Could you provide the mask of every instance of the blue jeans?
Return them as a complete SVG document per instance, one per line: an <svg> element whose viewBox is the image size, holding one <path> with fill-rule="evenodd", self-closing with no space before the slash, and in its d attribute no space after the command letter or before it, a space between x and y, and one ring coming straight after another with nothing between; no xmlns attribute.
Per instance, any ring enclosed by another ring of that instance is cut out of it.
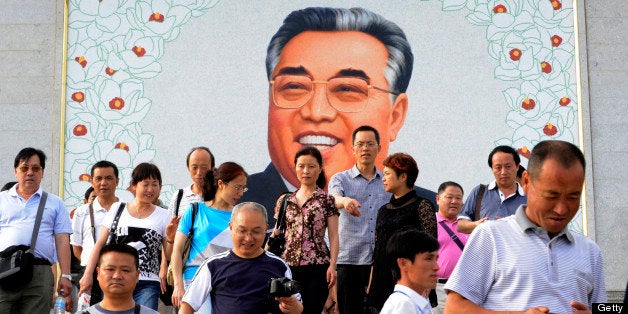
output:
<svg viewBox="0 0 628 314"><path fill-rule="evenodd" d="M211 314L211 295L208 295L205 301L201 306L198 311L194 312L196 313ZM187 290L192 281L192 279L184 279L184 288Z"/></svg>
<svg viewBox="0 0 628 314"><path fill-rule="evenodd" d="M133 294L133 298L136 303L146 306L156 311L158 310L158 304L160 292L160 283L156 281L146 280L140 280L137 284L134 290Z"/></svg>

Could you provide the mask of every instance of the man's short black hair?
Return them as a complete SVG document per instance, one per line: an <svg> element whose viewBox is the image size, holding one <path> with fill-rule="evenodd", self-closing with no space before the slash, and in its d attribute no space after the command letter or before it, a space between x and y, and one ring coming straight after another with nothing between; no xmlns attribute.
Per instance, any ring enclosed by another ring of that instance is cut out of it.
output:
<svg viewBox="0 0 628 314"><path fill-rule="evenodd" d="M416 255L421 253L438 251L440 246L437 239L415 227L408 227L400 230L393 234L389 239L387 243L386 252L392 266L392 272L395 282L401 278L401 272L397 262L397 258L406 258L413 262Z"/></svg>
<svg viewBox="0 0 628 314"><path fill-rule="evenodd" d="M115 252L129 254L134 257L134 263L136 268L139 269L139 255L137 250L133 247L127 244L121 243L110 243L112 244L107 244L102 247L100 251L99 260L99 265L101 259L104 254L111 252Z"/></svg>
<svg viewBox="0 0 628 314"><path fill-rule="evenodd" d="M119 171L116 165L113 163L109 161L105 160L101 160L94 164L91 169L90 175L93 177L96 168L109 168L109 167L113 168L115 177L118 178L119 178Z"/></svg>
<svg viewBox="0 0 628 314"><path fill-rule="evenodd" d="M84 195L84 200L89 200L91 194L94 190L94 189L91 185L86 191Z"/></svg>
<svg viewBox="0 0 628 314"><path fill-rule="evenodd" d="M551 159L558 161L563 167L568 168L577 163L581 165L582 169L585 170L586 164L585 158L581 150L575 145L566 141L554 140L546 140L536 144L531 153L529 158L527 171L531 179L534 180L541 174L542 166L545 161Z"/></svg>
<svg viewBox="0 0 628 314"><path fill-rule="evenodd" d="M461 185L455 182L451 181L447 181L440 184L442 185L439 186L437 194L440 194L446 190L447 188L451 186L459 188L463 194L464 196L464 191Z"/></svg>
<svg viewBox="0 0 628 314"><path fill-rule="evenodd" d="M39 157L41 169L45 169L45 163L46 157L45 153L41 150L35 148L29 147L25 148L23 148L17 155L15 158L14 163L14 168L17 168L21 162L25 161L32 157L32 156L36 155Z"/></svg>
<svg viewBox="0 0 628 314"><path fill-rule="evenodd" d="M355 138L358 132L366 131L370 131L374 133L375 135L376 141L379 146L380 142L380 137L379 133L374 127L367 125L362 125L354 130L352 134L352 144L354 144L355 140Z"/></svg>
<svg viewBox="0 0 628 314"><path fill-rule="evenodd" d="M492 167L492 158L495 153L500 152L512 155L515 163L518 166L520 163L520 158L518 152L513 148L509 146L505 145L501 145L496 147L491 151L491 152L488 157L488 164L491 169Z"/></svg>

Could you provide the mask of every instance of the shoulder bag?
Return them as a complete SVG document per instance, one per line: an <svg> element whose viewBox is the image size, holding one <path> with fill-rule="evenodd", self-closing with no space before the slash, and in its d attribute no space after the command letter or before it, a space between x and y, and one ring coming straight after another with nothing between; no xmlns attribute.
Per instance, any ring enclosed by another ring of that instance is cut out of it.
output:
<svg viewBox="0 0 628 314"><path fill-rule="evenodd" d="M288 199L290 193L284 193L282 203L279 211L278 216L275 227L275 229L280 231L269 237L267 247L267 251L268 251L278 256L282 255L285 249L286 240L285 237L286 222L285 220L287 203Z"/></svg>
<svg viewBox="0 0 628 314"><path fill-rule="evenodd" d="M111 226L110 231L110 233L108 239L106 243L109 244L114 243L118 243L118 241L116 231L120 217L122 213L125 206L125 203L121 203L119 206L114 219Z"/></svg>
<svg viewBox="0 0 628 314"><path fill-rule="evenodd" d="M182 259L182 269L185 269L185 262L189 259L191 244L194 234L194 221L199 209L199 203L197 202L192 204L192 214L191 221L190 230L185 242L183 250ZM167 277L167 281L168 285L174 285L174 277L172 263L168 265Z"/></svg>
<svg viewBox="0 0 628 314"><path fill-rule="evenodd" d="M48 194L47 192L43 192L40 200L32 235L30 246L24 245L13 245L0 252L0 285L4 290L11 291L16 291L22 288L32 280L34 263L35 263L34 250L38 235L45 205Z"/></svg>

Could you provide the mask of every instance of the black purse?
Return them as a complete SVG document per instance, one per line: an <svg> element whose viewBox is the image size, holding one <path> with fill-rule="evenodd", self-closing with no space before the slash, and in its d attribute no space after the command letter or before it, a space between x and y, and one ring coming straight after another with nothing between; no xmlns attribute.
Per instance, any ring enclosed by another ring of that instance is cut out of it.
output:
<svg viewBox="0 0 628 314"><path fill-rule="evenodd" d="M267 247L267 251L268 251L278 256L282 255L285 249L286 240L285 237L286 222L285 224L286 209L288 197L290 193L284 193L283 196L283 200L278 214L278 218L276 222L275 230L279 230L279 232L269 237Z"/></svg>
<svg viewBox="0 0 628 314"><path fill-rule="evenodd" d="M11 291L18 291L32 280L35 257L33 253L40 227L47 196L47 192L43 192L41 197L33 231L30 246L24 245L13 245L0 252L0 285L4 290Z"/></svg>

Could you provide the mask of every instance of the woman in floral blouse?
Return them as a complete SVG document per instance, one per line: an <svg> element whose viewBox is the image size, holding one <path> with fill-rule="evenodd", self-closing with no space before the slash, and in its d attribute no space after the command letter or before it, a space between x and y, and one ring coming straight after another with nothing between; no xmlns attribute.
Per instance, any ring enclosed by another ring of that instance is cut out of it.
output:
<svg viewBox="0 0 628 314"><path fill-rule="evenodd" d="M286 209L286 247L283 253L282 257L290 267L294 279L301 284L301 294L305 313L321 313L328 295L329 288L334 286L336 279L336 262L339 248L338 231L338 221L339 213L335 205L334 197L326 193L323 189L325 185L325 176L322 166L322 157L320 151L314 147L304 147L296 153L295 160L296 173L301 185L294 193L288 194L283 197L288 197ZM275 208L276 216L284 198L280 197ZM325 242L325 233L327 229L329 239L330 249Z"/></svg>

